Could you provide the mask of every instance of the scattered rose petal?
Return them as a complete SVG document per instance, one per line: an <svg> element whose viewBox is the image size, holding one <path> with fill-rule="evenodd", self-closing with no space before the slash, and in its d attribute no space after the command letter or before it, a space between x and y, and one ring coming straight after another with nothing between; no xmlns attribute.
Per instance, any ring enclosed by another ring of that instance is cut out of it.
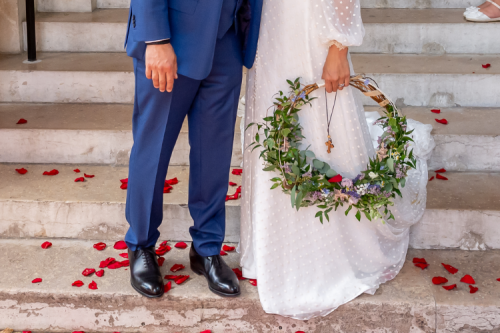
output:
<svg viewBox="0 0 500 333"><path fill-rule="evenodd" d="M442 111L439 109L431 109L431 112L438 114Z"/></svg>
<svg viewBox="0 0 500 333"><path fill-rule="evenodd" d="M228 253L222 250L221 249L220 254L221 256L225 256L229 254Z"/></svg>
<svg viewBox="0 0 500 333"><path fill-rule="evenodd" d="M73 181L76 182L84 182L85 181L84 177L80 177L78 178L77 178Z"/></svg>
<svg viewBox="0 0 500 333"><path fill-rule="evenodd" d="M128 182L128 178L124 178L126 179L122 179L119 181L123 184L129 183Z"/></svg>
<svg viewBox="0 0 500 333"><path fill-rule="evenodd" d="M472 276L471 276L467 274L459 281L461 282L469 284L474 284L476 283Z"/></svg>
<svg viewBox="0 0 500 333"><path fill-rule="evenodd" d="M422 269L422 270L428 267L430 265L428 264L421 263L417 263L413 265Z"/></svg>
<svg viewBox="0 0 500 333"><path fill-rule="evenodd" d="M332 183L341 182L342 180L342 176L339 174L337 174L337 175L329 179L328 182Z"/></svg>
<svg viewBox="0 0 500 333"><path fill-rule="evenodd" d="M160 247L165 246L167 246L168 240L163 241L160 245Z"/></svg>
<svg viewBox="0 0 500 333"><path fill-rule="evenodd" d="M500 278L498 278L497 281L500 281Z"/></svg>
<svg viewBox="0 0 500 333"><path fill-rule="evenodd" d="M440 169L435 171L435 173L443 173L447 172L447 170L443 168Z"/></svg>
<svg viewBox="0 0 500 333"><path fill-rule="evenodd" d="M84 174L85 178L93 178L96 176L94 175L89 175L85 173Z"/></svg>
<svg viewBox="0 0 500 333"><path fill-rule="evenodd" d="M52 243L47 241L43 243L42 242L41 248L44 249L50 248L52 245Z"/></svg>
<svg viewBox="0 0 500 333"><path fill-rule="evenodd" d="M130 263L130 261L128 260L124 260L120 262L123 268L124 267L129 267Z"/></svg>
<svg viewBox="0 0 500 333"><path fill-rule="evenodd" d="M243 170L244 169L233 169L232 172L233 175L237 175L240 176L242 174Z"/></svg>
<svg viewBox="0 0 500 333"><path fill-rule="evenodd" d="M164 193L170 193L170 190L174 187L172 187L168 185L164 187L163 192Z"/></svg>
<svg viewBox="0 0 500 333"><path fill-rule="evenodd" d="M78 280L74 282L73 281L72 286L76 287L80 287L84 285L84 283L80 280Z"/></svg>
<svg viewBox="0 0 500 333"><path fill-rule="evenodd" d="M158 260L158 264L159 266L163 266L164 261L165 263L165 258L163 257L159 257Z"/></svg>
<svg viewBox="0 0 500 333"><path fill-rule="evenodd" d="M235 250L235 247L233 246L229 246L224 244L222 248L223 252L224 251L230 252Z"/></svg>
<svg viewBox="0 0 500 333"><path fill-rule="evenodd" d="M108 269L118 269L122 267L126 267L129 266L129 260L127 260L120 262L118 261L114 262L107 266Z"/></svg>
<svg viewBox="0 0 500 333"><path fill-rule="evenodd" d="M170 290L171 290L172 283L170 282L172 281L168 281L164 286L164 292L166 293Z"/></svg>
<svg viewBox="0 0 500 333"><path fill-rule="evenodd" d="M445 289L448 290L448 291L453 289L456 288L456 284L452 284L454 285L445 286L441 286Z"/></svg>
<svg viewBox="0 0 500 333"><path fill-rule="evenodd" d="M443 266L449 273L454 274L458 272L458 269L454 268L453 266L442 263Z"/></svg>
<svg viewBox="0 0 500 333"><path fill-rule="evenodd" d="M83 331L74 331L71 333L86 333Z"/></svg>
<svg viewBox="0 0 500 333"><path fill-rule="evenodd" d="M15 169L19 174L23 175L27 173L28 171L24 168L20 168L22 169Z"/></svg>
<svg viewBox="0 0 500 333"><path fill-rule="evenodd" d="M432 279L432 283L435 285L444 284L442 283L447 283L448 281L449 280L443 277L437 276L439 277L433 277Z"/></svg>
<svg viewBox="0 0 500 333"><path fill-rule="evenodd" d="M442 175L438 173L437 175L436 173L436 178L442 180L448 180L448 178L443 176Z"/></svg>
<svg viewBox="0 0 500 333"><path fill-rule="evenodd" d="M175 247L180 249L184 249L187 248L187 244L184 242L179 242L175 244Z"/></svg>
<svg viewBox="0 0 500 333"><path fill-rule="evenodd" d="M104 274L104 270L102 269L100 270L95 272L95 275L99 277L102 277Z"/></svg>
<svg viewBox="0 0 500 333"><path fill-rule="evenodd" d="M27 122L27 120L23 118L21 118L21 120L20 118L16 124L26 124Z"/></svg>
<svg viewBox="0 0 500 333"><path fill-rule="evenodd" d="M433 176L428 180L430 181L434 180L435 177Z"/></svg>
<svg viewBox="0 0 500 333"><path fill-rule="evenodd" d="M117 241L114 245L114 249L121 250L128 249L128 247L126 243L124 242L126 241L121 240L119 241Z"/></svg>
<svg viewBox="0 0 500 333"><path fill-rule="evenodd" d="M435 119L435 121L441 124L446 124L444 125L448 124L448 121L445 119Z"/></svg>
<svg viewBox="0 0 500 333"><path fill-rule="evenodd" d="M243 277L242 272L239 268L236 268L232 269L236 276L237 276L238 280L245 280L247 279Z"/></svg>
<svg viewBox="0 0 500 333"><path fill-rule="evenodd" d="M165 185L173 185L178 184L178 179L176 178L172 178L174 179L165 180Z"/></svg>
<svg viewBox="0 0 500 333"><path fill-rule="evenodd" d="M168 280L175 280L179 279L179 277L183 276L181 275L166 275L164 278Z"/></svg>
<svg viewBox="0 0 500 333"><path fill-rule="evenodd" d="M40 278L34 278L36 279L32 280L32 283L38 283L42 282L42 279Z"/></svg>
<svg viewBox="0 0 500 333"><path fill-rule="evenodd" d="M106 244L102 242L101 242L94 244L93 247L94 248L99 251L101 251L105 249L106 248Z"/></svg>
<svg viewBox="0 0 500 333"><path fill-rule="evenodd" d="M32 331L22 331L22 333L32 333Z"/></svg>
<svg viewBox="0 0 500 333"><path fill-rule="evenodd" d="M229 182L229 185L232 186L237 186L237 183L231 182Z"/></svg>
<svg viewBox="0 0 500 333"><path fill-rule="evenodd" d="M471 285L469 285L471 295L472 294L473 294L477 292L478 290L478 288Z"/></svg>
<svg viewBox="0 0 500 333"><path fill-rule="evenodd" d="M120 186L120 187L122 190L126 190L128 187L128 183L122 183Z"/></svg>
<svg viewBox="0 0 500 333"><path fill-rule="evenodd" d="M100 262L99 268L105 268L109 266L111 264L115 262L115 258L112 258L110 257Z"/></svg>
<svg viewBox="0 0 500 333"><path fill-rule="evenodd" d="M120 253L119 256L124 258L128 259L128 253Z"/></svg>
<svg viewBox="0 0 500 333"><path fill-rule="evenodd" d="M165 246L160 245L160 247L156 250L156 254L159 256L162 256L171 250L171 247L167 245Z"/></svg>
<svg viewBox="0 0 500 333"><path fill-rule="evenodd" d="M180 275L178 279L175 280L175 282L178 286L179 285L186 281L190 276L188 275Z"/></svg>
<svg viewBox="0 0 500 333"><path fill-rule="evenodd" d="M181 270L185 268L185 266L181 264L174 264L170 269L171 272L176 272Z"/></svg>
<svg viewBox="0 0 500 333"><path fill-rule="evenodd" d="M95 269L91 268L86 268L82 273L82 275L87 276L91 275L91 274L95 273Z"/></svg>
<svg viewBox="0 0 500 333"><path fill-rule="evenodd" d="M487 68L491 67L491 64L488 63L481 66L486 69Z"/></svg>
<svg viewBox="0 0 500 333"><path fill-rule="evenodd" d="M93 282L89 283L88 288L94 290L98 289L96 282L92 281Z"/></svg>
<svg viewBox="0 0 500 333"><path fill-rule="evenodd" d="M417 257L413 258L413 263L420 263L427 264L426 260L424 259L426 258L415 258Z"/></svg>
<svg viewBox="0 0 500 333"><path fill-rule="evenodd" d="M211 333L211 330L206 330L201 332L199 333Z"/></svg>
<svg viewBox="0 0 500 333"><path fill-rule="evenodd" d="M250 284L254 285L252 286L257 286L257 280L255 279L249 279Z"/></svg>
<svg viewBox="0 0 500 333"><path fill-rule="evenodd" d="M59 172L58 170L54 169L50 171L46 171L42 174L44 175L53 176L58 174Z"/></svg>
<svg viewBox="0 0 500 333"><path fill-rule="evenodd" d="M72 170L76 173L80 173L80 171L77 167L77 169Z"/></svg>

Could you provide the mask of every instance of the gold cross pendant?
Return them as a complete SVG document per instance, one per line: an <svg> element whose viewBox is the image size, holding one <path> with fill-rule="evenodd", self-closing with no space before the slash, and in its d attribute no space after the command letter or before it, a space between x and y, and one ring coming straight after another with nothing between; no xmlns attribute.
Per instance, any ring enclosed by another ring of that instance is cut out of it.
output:
<svg viewBox="0 0 500 333"><path fill-rule="evenodd" d="M329 141L325 142L325 144L327 147L327 152L330 153L331 153L331 148L334 148L334 145L333 144L330 136L328 136L328 140Z"/></svg>

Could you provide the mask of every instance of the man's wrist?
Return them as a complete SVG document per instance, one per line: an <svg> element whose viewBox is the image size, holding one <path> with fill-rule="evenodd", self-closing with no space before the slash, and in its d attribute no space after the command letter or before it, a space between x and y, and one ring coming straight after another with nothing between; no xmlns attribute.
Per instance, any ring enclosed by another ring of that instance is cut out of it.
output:
<svg viewBox="0 0 500 333"><path fill-rule="evenodd" d="M165 40L152 41L144 42L148 45L163 45L170 44L170 39L163 39Z"/></svg>

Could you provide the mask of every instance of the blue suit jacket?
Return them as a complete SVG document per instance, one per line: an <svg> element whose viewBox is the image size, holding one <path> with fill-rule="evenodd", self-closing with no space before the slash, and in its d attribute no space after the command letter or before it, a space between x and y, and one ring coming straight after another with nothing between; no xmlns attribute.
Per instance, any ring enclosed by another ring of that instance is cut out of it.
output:
<svg viewBox="0 0 500 333"><path fill-rule="evenodd" d="M178 60L178 73L191 78L200 80L206 78L209 74L212 66L215 46L217 38L222 7L224 0L131 0L127 32L125 43L128 55L141 60L144 56L146 46L145 42L170 38ZM241 39L243 64L248 68L253 66L256 53L263 0L238 0L236 15L236 26Z"/></svg>

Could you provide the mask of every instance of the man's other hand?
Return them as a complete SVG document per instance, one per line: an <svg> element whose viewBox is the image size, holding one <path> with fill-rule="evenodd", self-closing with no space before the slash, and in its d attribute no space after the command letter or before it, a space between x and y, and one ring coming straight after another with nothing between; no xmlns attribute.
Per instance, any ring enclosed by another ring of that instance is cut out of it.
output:
<svg viewBox="0 0 500 333"><path fill-rule="evenodd" d="M166 91L170 92L173 90L174 80L178 78L177 71L177 61L175 53L171 44L166 44L162 45L147 45L146 52L146 76L148 79L152 79L154 87L158 89L162 92Z"/></svg>

